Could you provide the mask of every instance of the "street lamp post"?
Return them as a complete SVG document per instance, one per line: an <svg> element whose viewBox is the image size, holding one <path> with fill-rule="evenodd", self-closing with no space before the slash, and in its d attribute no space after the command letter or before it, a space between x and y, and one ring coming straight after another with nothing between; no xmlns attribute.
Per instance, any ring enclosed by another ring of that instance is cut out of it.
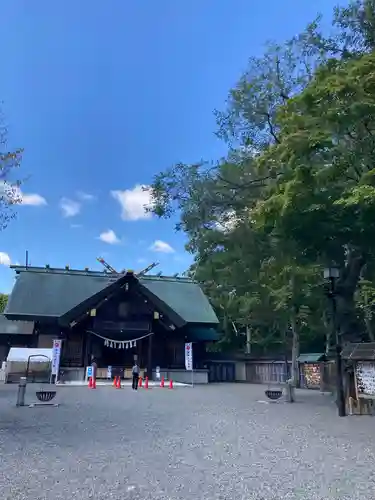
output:
<svg viewBox="0 0 375 500"><path fill-rule="evenodd" d="M342 353L341 337L338 330L337 319L337 310L336 297L337 293L336 288L336 281L339 277L339 269L335 267L324 268L324 278L329 280L329 287L327 295L331 302L332 308L332 336L335 340L336 347L335 348L336 374L336 383L337 401L338 413L340 417L346 416L346 410L344 389L342 371L342 360L341 351Z"/></svg>

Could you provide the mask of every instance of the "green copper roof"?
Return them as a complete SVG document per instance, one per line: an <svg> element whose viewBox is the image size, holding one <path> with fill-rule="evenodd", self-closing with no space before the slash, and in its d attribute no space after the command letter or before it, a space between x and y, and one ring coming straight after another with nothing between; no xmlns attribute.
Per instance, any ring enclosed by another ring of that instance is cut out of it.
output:
<svg viewBox="0 0 375 500"><path fill-rule="evenodd" d="M209 342L214 341L218 341L220 338L220 333L213 328L201 326L194 326L194 325L187 328L186 335L187 341L193 342L202 341Z"/></svg>
<svg viewBox="0 0 375 500"><path fill-rule="evenodd" d="M36 268L16 268L18 275L13 289L10 295L5 312L6 318L21 320L55 319L60 318L90 299L94 295L102 291L112 283L114 277L102 272ZM153 297L159 304L163 304L177 316L181 319L181 323L199 323L215 325L219 322L207 298L202 291L199 285L186 278L177 278L142 276L138 280L144 291L152 301Z"/></svg>
<svg viewBox="0 0 375 500"><path fill-rule="evenodd" d="M305 353L307 354L302 354L299 356L297 361L300 363L316 363L320 361L324 358L324 353Z"/></svg>
<svg viewBox="0 0 375 500"><path fill-rule="evenodd" d="M187 323L218 323L217 318L207 298L197 283L186 280L176 280L165 278L153 278L145 277L139 280L143 286L172 309L175 313Z"/></svg>
<svg viewBox="0 0 375 500"><path fill-rule="evenodd" d="M5 316L1 314L0 317L0 335L32 335L34 328L34 322L14 321L7 320Z"/></svg>
<svg viewBox="0 0 375 500"><path fill-rule="evenodd" d="M63 315L104 288L108 285L108 279L96 276L86 276L66 273L40 272L26 271L28 272L22 272L17 276L15 284L9 297L7 306L4 312L7 317L11 319L10 316L25 317L44 317L57 318Z"/></svg>

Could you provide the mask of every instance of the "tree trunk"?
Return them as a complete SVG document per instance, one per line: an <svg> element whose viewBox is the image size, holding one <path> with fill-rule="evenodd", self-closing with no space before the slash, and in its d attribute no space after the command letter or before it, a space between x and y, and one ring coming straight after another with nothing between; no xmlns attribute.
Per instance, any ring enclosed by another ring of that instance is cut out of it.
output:
<svg viewBox="0 0 375 500"><path fill-rule="evenodd" d="M369 305L369 300L367 292L365 292L364 297L364 302L363 313L364 321L369 340L373 343L375 341L375 337L372 324L372 305ZM363 279L365 273L367 269L367 264L365 264L362 269L360 278Z"/></svg>
<svg viewBox="0 0 375 500"><path fill-rule="evenodd" d="M251 330L249 325L247 325L246 328L246 354L251 354Z"/></svg>
<svg viewBox="0 0 375 500"><path fill-rule="evenodd" d="M366 262L364 254L357 249L349 246L347 254L347 261L336 284L336 294L335 294L337 310L337 325L339 332L342 336L343 342L352 342L358 340L361 329L356 316L354 296L361 274L363 267Z"/></svg>
<svg viewBox="0 0 375 500"><path fill-rule="evenodd" d="M372 321L371 320L367 315L365 312L364 320L367 332L369 339L371 342L375 342L375 337L372 325Z"/></svg>
<svg viewBox="0 0 375 500"><path fill-rule="evenodd" d="M296 318L295 310L292 315L291 322L291 327L293 336L292 337L292 364L291 377L293 382L293 386L297 388L299 381L299 374L298 359L300 352L300 342L299 335Z"/></svg>
<svg viewBox="0 0 375 500"><path fill-rule="evenodd" d="M328 356L330 352L332 339L332 330L330 326L329 318L327 318L327 314L325 310L323 313L323 320L324 328L326 333L325 348L325 354Z"/></svg>
<svg viewBox="0 0 375 500"><path fill-rule="evenodd" d="M293 388L299 386L299 372L298 359L300 352L300 341L297 319L299 308L296 301L291 308L291 313L290 324L292 332L292 363L291 376ZM296 286L296 281L294 273L291 277L290 282L291 291L292 291L293 302L297 299L298 302L299 297L298 296L300 292Z"/></svg>

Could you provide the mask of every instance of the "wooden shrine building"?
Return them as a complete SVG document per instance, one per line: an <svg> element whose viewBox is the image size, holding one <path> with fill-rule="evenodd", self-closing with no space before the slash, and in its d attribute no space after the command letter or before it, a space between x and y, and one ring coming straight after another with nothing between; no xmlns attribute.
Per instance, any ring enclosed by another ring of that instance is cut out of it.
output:
<svg viewBox="0 0 375 500"><path fill-rule="evenodd" d="M109 366L130 370L136 358L140 367L151 377L157 366L164 370L184 371L184 342L194 342L194 369L203 371L206 343L217 340L218 319L208 300L198 284L187 278L137 275L130 271L119 274L66 268L12 266L16 273L16 282L10 295L4 315L7 320L29 322L33 325L32 341L28 335L28 347L52 348L52 340L59 338L63 339L60 366L66 380L84 379L86 368L94 357L98 365L98 375L105 377Z"/></svg>

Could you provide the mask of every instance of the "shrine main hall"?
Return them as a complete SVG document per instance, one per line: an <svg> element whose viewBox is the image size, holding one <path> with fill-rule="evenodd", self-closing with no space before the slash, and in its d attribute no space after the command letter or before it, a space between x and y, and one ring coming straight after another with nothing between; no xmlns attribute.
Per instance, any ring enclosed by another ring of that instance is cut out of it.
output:
<svg viewBox="0 0 375 500"><path fill-rule="evenodd" d="M65 268L12 266L16 274L16 280L3 316L14 325L27 324L29 335L22 335L22 347L52 348L53 339L63 339L60 367L65 381L84 380L87 367L94 357L98 365L98 378L106 378L108 366L121 370L125 377L129 376L132 365L136 359L142 372L151 379L155 377L155 371L158 366L161 373L183 383L188 375L185 369L184 348L186 342L193 342L194 379L198 383L208 381L205 357L207 344L218 340L218 319L209 301L198 284L187 277L172 277L156 275L137 275L131 271L116 273ZM14 334L12 340L13 345L19 345Z"/></svg>

